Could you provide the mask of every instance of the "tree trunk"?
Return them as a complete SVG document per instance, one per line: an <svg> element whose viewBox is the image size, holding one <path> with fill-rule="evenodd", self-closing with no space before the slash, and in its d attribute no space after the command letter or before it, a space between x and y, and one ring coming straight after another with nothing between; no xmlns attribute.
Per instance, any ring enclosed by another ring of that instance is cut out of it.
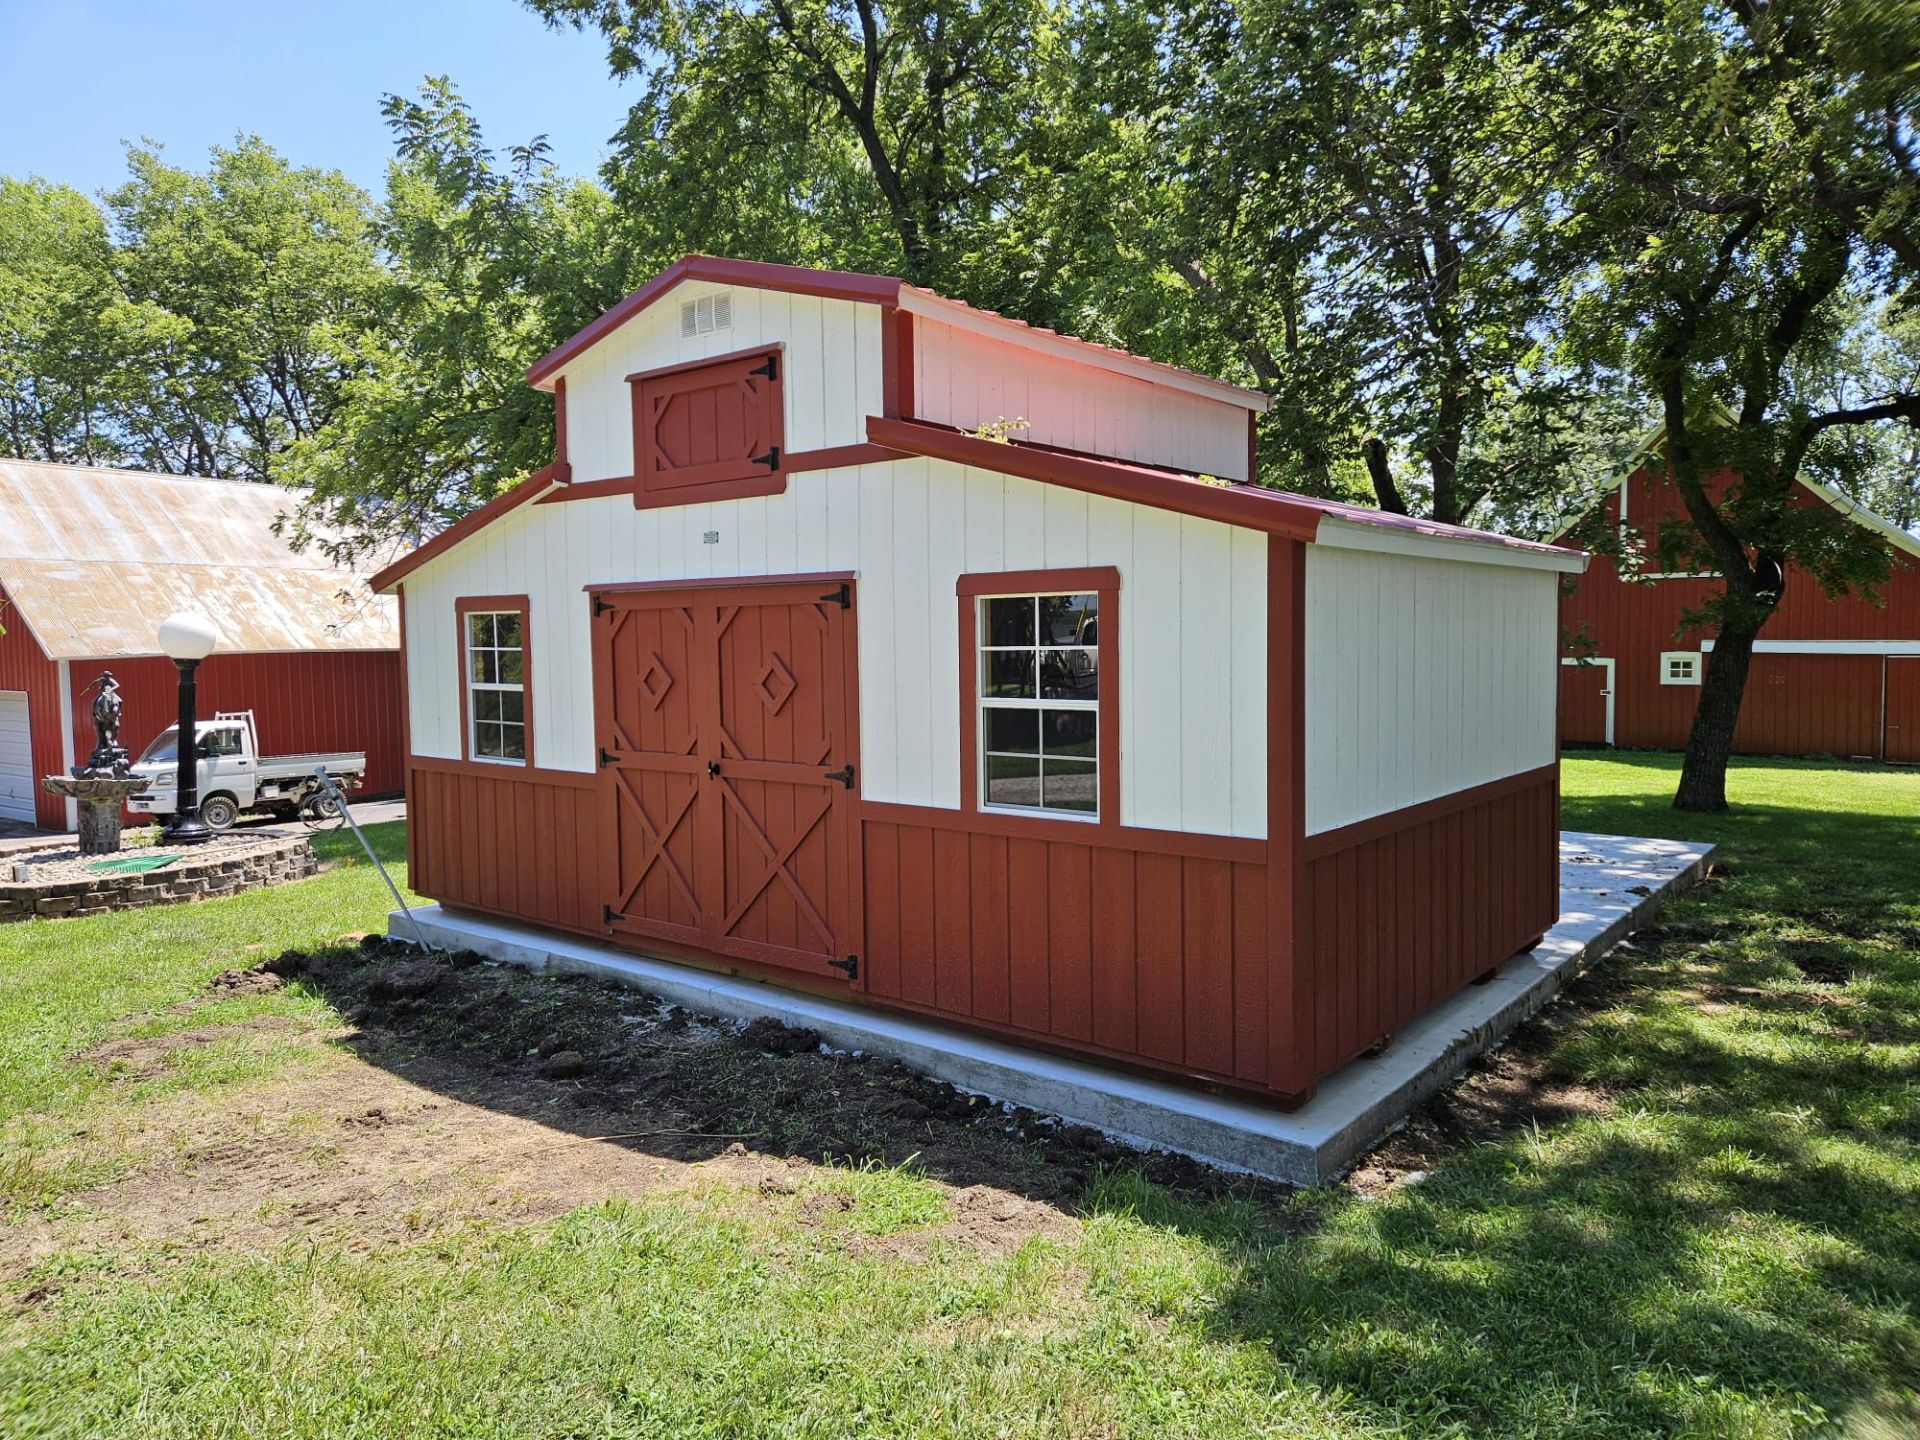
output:
<svg viewBox="0 0 1920 1440"><path fill-rule="evenodd" d="M1381 438L1374 436L1363 441L1363 455L1380 510L1405 516L1409 512L1392 471L1387 447Z"/></svg>
<svg viewBox="0 0 1920 1440"><path fill-rule="evenodd" d="M1684 757L1681 777L1673 804L1679 811L1712 813L1726 811L1726 773L1759 625L1721 628L1710 653Z"/></svg>

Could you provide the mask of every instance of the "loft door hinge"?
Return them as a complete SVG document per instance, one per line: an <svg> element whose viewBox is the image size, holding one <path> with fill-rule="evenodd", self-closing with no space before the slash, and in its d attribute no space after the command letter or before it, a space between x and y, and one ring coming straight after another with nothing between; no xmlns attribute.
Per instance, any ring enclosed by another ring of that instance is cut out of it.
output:
<svg viewBox="0 0 1920 1440"><path fill-rule="evenodd" d="M851 598L850 583L842 582L836 590L819 596L819 601L837 603L843 610L851 607Z"/></svg>
<svg viewBox="0 0 1920 1440"><path fill-rule="evenodd" d="M830 967L839 969L845 972L850 981L858 978L859 959L858 955L847 955L844 960L830 960L826 962Z"/></svg>
<svg viewBox="0 0 1920 1440"><path fill-rule="evenodd" d="M778 354L769 354L763 363L747 372L748 376L758 376L766 378L771 381L778 380Z"/></svg>
<svg viewBox="0 0 1920 1440"><path fill-rule="evenodd" d="M611 928L615 920L626 918L620 912L616 912L609 904L603 904L602 917L604 926Z"/></svg>
<svg viewBox="0 0 1920 1440"><path fill-rule="evenodd" d="M839 781L849 790L854 789L855 779L855 768L850 762L839 770L824 772L826 779Z"/></svg>
<svg viewBox="0 0 1920 1440"><path fill-rule="evenodd" d="M780 465L781 451L779 446L769 446L768 451L761 455L750 457L749 463L766 466L771 471L777 471Z"/></svg>
<svg viewBox="0 0 1920 1440"><path fill-rule="evenodd" d="M607 613L611 613L615 607L603 597L597 594L592 597L592 616L596 619Z"/></svg>

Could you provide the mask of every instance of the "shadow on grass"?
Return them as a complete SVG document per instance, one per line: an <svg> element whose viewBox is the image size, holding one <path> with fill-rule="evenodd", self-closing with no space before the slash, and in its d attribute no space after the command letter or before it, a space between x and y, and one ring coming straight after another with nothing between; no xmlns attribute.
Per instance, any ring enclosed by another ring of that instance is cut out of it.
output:
<svg viewBox="0 0 1920 1440"><path fill-rule="evenodd" d="M1099 1218L1119 1236L1093 1263L1094 1285L1214 1341L1254 1347L1274 1376L1319 1388L1334 1406L1387 1434L1766 1435L1813 1429L1920 1379L1920 1334L1910 1307L1920 1288L1920 1064L1911 1023L1920 1006L1913 820L1901 814L1827 814L1803 805L1752 803L1727 816L1676 815L1663 795L1623 791L1569 799L1567 823L1577 828L1710 839L1724 846L1730 877L1677 902L1656 929L1568 995L1583 1012L1552 1052L1556 1069L1610 1091L1615 1111L1545 1133L1526 1130L1450 1157L1427 1181L1370 1203L1342 1191L1302 1198L1170 1160L1138 1160L1095 1136L989 1108L890 1062L820 1054L801 1041L705 1026L603 985L361 950L316 955L298 977L360 1025L347 1043L363 1058L458 1099L671 1159L697 1162L737 1143L773 1155L905 1165L955 1185L990 1184ZM1204 1253L1183 1269L1132 1235L1175 1234ZM1808 979L1807 946L1835 959L1842 982ZM1670 757L1613 757L1609 763L1663 772ZM1801 765L1809 794L1818 798L1822 766Z"/></svg>

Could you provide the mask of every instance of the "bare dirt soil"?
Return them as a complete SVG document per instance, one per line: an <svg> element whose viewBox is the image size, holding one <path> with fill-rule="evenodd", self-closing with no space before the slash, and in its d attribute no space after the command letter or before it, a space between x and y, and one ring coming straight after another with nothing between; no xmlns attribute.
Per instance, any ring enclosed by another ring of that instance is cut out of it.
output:
<svg viewBox="0 0 1920 1440"><path fill-rule="evenodd" d="M183 1246L263 1246L296 1237L362 1247L422 1238L476 1222L528 1224L610 1197L715 1180L766 1197L800 1194L803 1221L845 1200L807 1186L805 1172L819 1163L911 1165L949 1186L950 1221L929 1231L852 1242L884 1248L955 1242L996 1252L1062 1227L1094 1178L1122 1164L1191 1199L1231 1195L1272 1207L1276 1227L1309 1223L1298 1208L1280 1212L1286 1188L1214 1170L1179 1156L1136 1152L1089 1129L967 1095L889 1059L824 1051L817 1035L764 1020L742 1027L708 1020L596 980L530 975L465 953L430 957L372 935L355 947L283 954L252 969L227 971L171 1013L187 1016L206 1003L298 984L329 999L347 1023L294 1035L302 1023L279 1015L107 1040L72 1060L107 1068L117 1086L153 1078L191 1049L262 1037L311 1047L314 1061L266 1084L147 1102L113 1141L134 1160L127 1178L74 1197L58 1217L30 1218L0 1237L0 1276L20 1270L79 1230ZM1371 1197L1418 1178L1451 1152L1526 1126L1608 1111L1613 1100L1602 1090L1556 1075L1549 1057L1556 1037L1605 992L1594 980L1486 1057L1355 1168L1347 1187Z"/></svg>

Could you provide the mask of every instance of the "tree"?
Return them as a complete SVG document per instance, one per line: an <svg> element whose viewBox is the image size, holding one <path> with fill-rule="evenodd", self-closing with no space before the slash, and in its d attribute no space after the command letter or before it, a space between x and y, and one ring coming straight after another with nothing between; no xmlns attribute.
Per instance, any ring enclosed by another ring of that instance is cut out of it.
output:
<svg viewBox="0 0 1920 1440"><path fill-rule="evenodd" d="M340 560L385 555L396 542L434 532L475 508L552 458L552 400L525 386L525 370L540 354L614 303L659 256L635 247L637 232L598 186L557 176L539 140L513 149L501 166L467 105L444 77L423 85L419 100L389 96L384 109L399 150L372 233L385 266L361 308L332 330L329 341L351 362L330 423L296 440L286 455L286 474L313 489L292 526L296 543L320 542Z"/></svg>
<svg viewBox="0 0 1920 1440"><path fill-rule="evenodd" d="M1711 623L1716 631L1674 803L1683 810L1723 810L1726 766L1756 639L1797 566L1830 594L1875 591L1888 572L1886 548L1826 508L1792 504L1794 484L1826 441L1854 426L1920 424L1920 397L1909 376L1884 375L1879 393L1853 398L1806 379L1821 374L1844 346L1856 306L1900 302L1920 273L1920 166L1913 151L1915 79L1920 73L1920 14L1900 0L1849 0L1816 9L1741 1L1689 10L1646 1L1592 11L1567 33L1557 61L1575 106L1569 132L1600 135L1569 199L1568 238L1595 261L1575 299L1576 331L1591 356L1630 367L1657 397L1666 432L1664 462L1694 526L1689 535L1667 530L1665 563L1720 574L1723 590L1685 623ZM1738 477L1720 492L1709 481L1723 469Z"/></svg>
<svg viewBox="0 0 1920 1440"><path fill-rule="evenodd" d="M0 176L0 421L9 453L26 459L112 464L120 452L104 419L108 386L119 365L115 332L108 316L116 298L105 218L89 199L73 189L36 179L21 181Z"/></svg>
<svg viewBox="0 0 1920 1440"><path fill-rule="evenodd" d="M113 272L118 294L115 311L126 346L112 420L125 457L151 468L190 474L278 479L277 459L288 446L325 428L338 406L348 367L334 344L335 332L368 313L378 272L368 231L372 208L368 197L336 172L294 167L257 137L241 137L232 148L215 148L205 174L169 166L154 147L129 151L130 179L106 198L114 229Z"/></svg>
<svg viewBox="0 0 1920 1440"><path fill-rule="evenodd" d="M1851 296L1839 309L1848 318L1840 342L1819 354L1793 357L1789 363L1791 386L1822 409L1849 408L1885 395L1920 391L1920 315L1897 298L1868 305ZM1809 449L1805 467L1818 478L1906 529L1920 528L1920 430L1908 425L1884 424L1833 426Z"/></svg>
<svg viewBox="0 0 1920 1440"><path fill-rule="evenodd" d="M616 76L638 75L644 87L620 140L629 178L645 181L649 203L671 202L709 236L729 235L758 257L806 262L825 250L861 268L893 271L916 284L938 285L973 244L1018 202L1025 158L1022 138L1054 108L1035 80L1059 41L1058 17L1048 0L984 0L963 6L930 0L526 0L548 23L599 30L608 42L610 67Z"/></svg>
<svg viewBox="0 0 1920 1440"><path fill-rule="evenodd" d="M1563 18L1554 6L1518 6L1490 0L1427 0L1408 6L1365 0L1256 0L1234 7L1201 0L1174 20L1163 89L1168 183L1182 196L1185 259L1173 263L1240 333L1248 366L1277 401L1267 424L1285 481L1311 490L1369 489L1382 509L1420 509L1449 524L1539 507L1583 458L1597 425L1612 437L1631 427L1609 388L1563 363L1554 343L1557 285L1578 260L1558 244L1556 199L1566 183L1569 153L1557 134L1552 77L1541 67L1541 53Z"/></svg>

